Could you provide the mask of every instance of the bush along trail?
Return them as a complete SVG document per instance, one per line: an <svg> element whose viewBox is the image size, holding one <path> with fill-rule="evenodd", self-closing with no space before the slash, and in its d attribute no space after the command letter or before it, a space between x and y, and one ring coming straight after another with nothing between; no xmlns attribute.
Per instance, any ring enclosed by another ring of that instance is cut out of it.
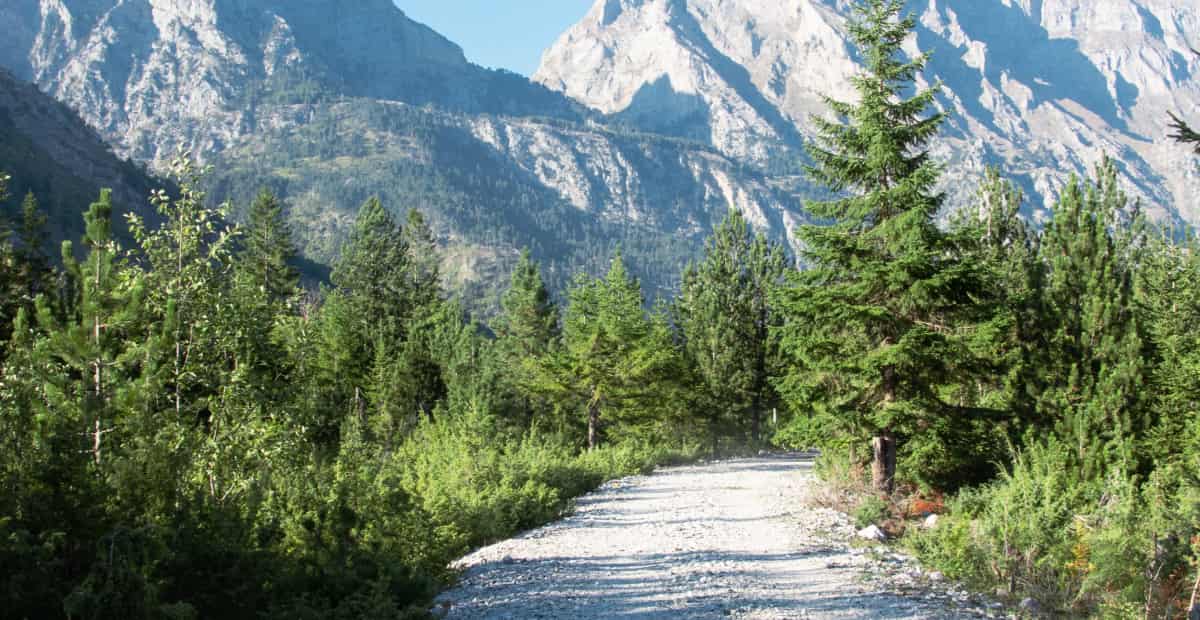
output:
<svg viewBox="0 0 1200 620"><path fill-rule="evenodd" d="M803 455L783 455L663 469L652 475L618 479L577 500L573 514L560 521L478 550L454 564L462 572L459 585L438 597L432 613L453 619L606 618L967 618L1002 614L999 606L971 596L888 547L863 540L848 517L831 509L814 507L809 500L812 459Z"/></svg>

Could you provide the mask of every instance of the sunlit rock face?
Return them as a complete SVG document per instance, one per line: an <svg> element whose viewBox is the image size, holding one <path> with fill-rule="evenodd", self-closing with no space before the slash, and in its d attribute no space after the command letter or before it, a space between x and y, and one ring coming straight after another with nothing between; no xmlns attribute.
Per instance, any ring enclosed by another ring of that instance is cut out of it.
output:
<svg viewBox="0 0 1200 620"><path fill-rule="evenodd" d="M1129 190L1160 215L1200 222L1200 176L1187 152L1167 139L1168 110L1200 118L1200 62L1188 48L1200 45L1200 6L1190 0L910 0L908 7L919 23L907 49L933 52L924 80L943 84L939 105L950 117L935 151L947 165L947 186L962 204L985 166L998 165L1030 192L1034 213L1053 200L1069 173L1086 173L1105 153L1119 160ZM548 49L534 79L604 113L651 130L703 138L724 153L768 167L799 155L802 143L813 136L812 115L824 112L822 94L845 100L853 96L847 79L860 69L845 32L851 3L843 0L598 0L586 17Z"/></svg>
<svg viewBox="0 0 1200 620"><path fill-rule="evenodd" d="M0 3L0 17L10 29L0 40L0 63L74 110L120 154L160 170L182 148L216 168L212 180L220 198L242 198L261 184L278 189L289 206L305 255L322 263L332 260L364 197L378 194L398 210L414 205L426 209L443 237L473 257L514 257L523 245L545 248L541 259L559 262L562 270L597 267L618 243L639 238L647 257L661 244L672 248L645 260L648 290L668 290L714 224L735 208L774 240L794 245L805 187L794 179L781 179L709 145L707 132L683 139L668 125L662 133L640 131L640 119L609 119L557 91L511 73L485 69L468 62L459 47L384 0L16 0ZM708 117L705 99L671 100L674 85L662 83L667 103L645 114L666 118L682 109ZM503 272L487 264L469 271ZM675 124L684 129L696 125L686 117Z"/></svg>
<svg viewBox="0 0 1200 620"><path fill-rule="evenodd" d="M160 163L181 145L201 154L217 150L256 128L258 107L273 103L349 97L366 97L436 105L456 110L502 112L531 105L546 116L573 114L567 101L532 85L470 65L459 47L425 26L410 20L388 0L358 0L353 3L321 0L20 0L0 8L0 18L13 25L14 34L0 44L0 63L78 111L85 120L113 142L120 154ZM496 102L495 90L507 86L506 99Z"/></svg>
<svg viewBox="0 0 1200 620"><path fill-rule="evenodd" d="M406 19L385 0L349 4L309 1L270 3L239 0L22 0L18 5L35 7L16 16L18 33L32 32L25 46L14 44L0 61L76 110L125 154L151 161L161 160L182 144L204 153L253 128L256 90L276 79L298 89L305 80L333 83L344 94L385 94L422 78L421 74L396 68L414 65L455 76L468 66L459 48L427 29ZM395 63L371 62L379 58L397 58ZM396 36L374 36L385 30Z"/></svg>

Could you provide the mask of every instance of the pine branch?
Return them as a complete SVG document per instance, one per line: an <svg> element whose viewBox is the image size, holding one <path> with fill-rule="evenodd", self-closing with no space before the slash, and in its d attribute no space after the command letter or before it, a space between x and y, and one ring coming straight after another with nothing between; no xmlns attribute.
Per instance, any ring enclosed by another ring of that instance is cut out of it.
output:
<svg viewBox="0 0 1200 620"><path fill-rule="evenodd" d="M1172 120L1170 128L1175 132L1167 136L1182 144L1190 144L1197 155L1200 155L1200 133L1194 130L1186 123L1173 113L1169 112L1168 113Z"/></svg>

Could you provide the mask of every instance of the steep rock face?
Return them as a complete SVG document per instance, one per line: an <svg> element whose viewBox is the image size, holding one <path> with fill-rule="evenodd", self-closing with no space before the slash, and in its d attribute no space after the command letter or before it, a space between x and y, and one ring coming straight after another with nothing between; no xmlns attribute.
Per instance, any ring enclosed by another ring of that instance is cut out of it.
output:
<svg viewBox="0 0 1200 620"><path fill-rule="evenodd" d="M125 155L160 163L181 145L203 154L219 150L237 137L255 131L258 107L274 103L334 99L345 96L390 99L417 104L430 103L462 111L518 111L530 108L548 116L574 116L578 111L562 97L509 74L484 70L467 62L460 48L425 26L410 20L388 0L368 0L350 3L327 0L20 0L0 12L16 33L0 49L0 62L77 110Z"/></svg>
<svg viewBox="0 0 1200 620"><path fill-rule="evenodd" d="M985 165L998 165L1022 182L1038 207L1052 200L1068 172L1086 172L1105 152L1120 160L1130 189L1165 216L1200 222L1200 207L1193 198L1200 189L1200 178L1187 154L1166 140L1167 109L1190 115L1200 110L1200 64L1187 48L1200 33L1200 7L1187 0L997 0L987 1L911 0L908 7L919 19L918 33L907 47L934 52L925 78L945 83L939 104L951 117L935 151L948 164L947 185L961 191L973 184ZM851 99L847 78L859 70L844 29L851 3L845 0L599 0L586 17L548 50L534 79L593 108L645 128L704 138L724 153L768 167L800 155L795 148L814 133L810 117L825 111L820 95Z"/></svg>

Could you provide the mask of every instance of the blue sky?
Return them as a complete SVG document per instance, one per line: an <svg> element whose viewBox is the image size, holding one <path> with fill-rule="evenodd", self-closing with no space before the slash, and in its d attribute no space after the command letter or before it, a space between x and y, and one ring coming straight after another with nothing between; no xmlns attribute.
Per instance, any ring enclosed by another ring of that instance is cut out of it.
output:
<svg viewBox="0 0 1200 620"><path fill-rule="evenodd" d="M595 0L393 0L411 18L427 25L461 46L469 60L483 66L507 69L527 76L536 70L542 53L569 27L585 15Z"/></svg>

